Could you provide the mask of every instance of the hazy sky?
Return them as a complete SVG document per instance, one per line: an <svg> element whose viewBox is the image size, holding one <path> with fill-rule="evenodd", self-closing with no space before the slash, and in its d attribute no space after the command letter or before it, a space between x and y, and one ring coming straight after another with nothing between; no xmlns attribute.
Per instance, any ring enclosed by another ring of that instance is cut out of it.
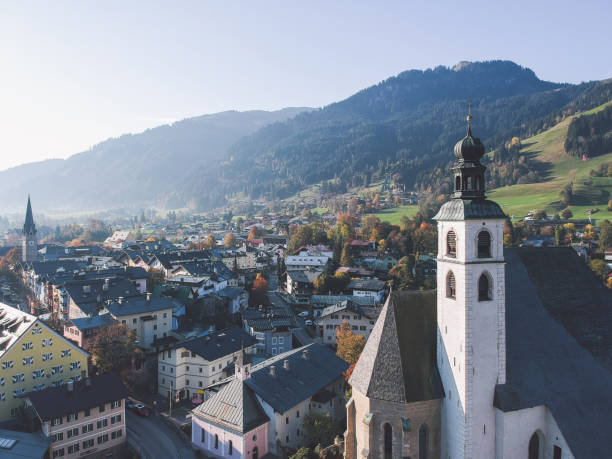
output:
<svg viewBox="0 0 612 459"><path fill-rule="evenodd" d="M540 78L554 81L577 82L612 77L612 1L592 1L434 1L312 1L128 1L1 1L0 6L0 169L50 157L63 157L84 150L103 139L192 116L232 109L276 109L288 106L321 106L340 99L404 70L456 64L460 60L509 59L533 69Z"/></svg>

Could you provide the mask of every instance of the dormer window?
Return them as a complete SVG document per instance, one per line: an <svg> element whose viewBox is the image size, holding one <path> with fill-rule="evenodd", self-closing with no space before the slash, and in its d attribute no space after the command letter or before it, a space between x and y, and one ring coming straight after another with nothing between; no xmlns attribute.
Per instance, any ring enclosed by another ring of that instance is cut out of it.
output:
<svg viewBox="0 0 612 459"><path fill-rule="evenodd" d="M446 243L447 241L447 256L452 258L456 258L456 235L454 231L450 230L447 234Z"/></svg>
<svg viewBox="0 0 612 459"><path fill-rule="evenodd" d="M478 233L477 243L478 251L478 258L491 258L491 236L489 232L485 230L483 230Z"/></svg>

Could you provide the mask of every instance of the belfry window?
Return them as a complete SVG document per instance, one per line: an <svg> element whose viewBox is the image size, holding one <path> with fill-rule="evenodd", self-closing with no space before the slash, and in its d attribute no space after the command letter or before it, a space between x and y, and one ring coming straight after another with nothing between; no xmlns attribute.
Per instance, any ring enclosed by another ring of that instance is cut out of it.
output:
<svg viewBox="0 0 612 459"><path fill-rule="evenodd" d="M461 191L461 177L459 176L457 176L455 180L455 191Z"/></svg>
<svg viewBox="0 0 612 459"><path fill-rule="evenodd" d="M393 437L392 432L392 427L389 423L385 423L383 428L384 432L384 459L392 459L393 455L392 438Z"/></svg>
<svg viewBox="0 0 612 459"><path fill-rule="evenodd" d="M480 277L478 283L478 301L487 301L492 299L491 290L491 283L486 273L483 273Z"/></svg>
<svg viewBox="0 0 612 459"><path fill-rule="evenodd" d="M447 234L447 256L450 257L455 258L456 256L456 235L454 231L450 230Z"/></svg>
<svg viewBox="0 0 612 459"><path fill-rule="evenodd" d="M419 430L419 444L418 459L428 459L428 444L429 438L427 425L423 424Z"/></svg>
<svg viewBox="0 0 612 459"><path fill-rule="evenodd" d="M448 271L450 272L447 274L446 291L446 297L449 298L455 299L456 297L456 284L455 277L452 271Z"/></svg>
<svg viewBox="0 0 612 459"><path fill-rule="evenodd" d="M477 245L478 249L478 258L491 258L491 237L489 231L483 230L478 233Z"/></svg>

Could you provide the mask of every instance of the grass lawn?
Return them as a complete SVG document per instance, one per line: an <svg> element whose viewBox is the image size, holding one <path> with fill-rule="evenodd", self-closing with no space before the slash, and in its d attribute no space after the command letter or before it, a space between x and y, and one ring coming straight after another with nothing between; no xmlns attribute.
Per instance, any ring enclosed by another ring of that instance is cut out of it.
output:
<svg viewBox="0 0 612 459"><path fill-rule="evenodd" d="M546 131L530 138L524 140L521 152L541 162L549 168L549 174L545 182L531 184L525 184L502 187L491 191L487 194L489 198L499 203L507 214L519 218L526 215L531 210L538 210L543 209L552 214L560 212L563 207L559 202L562 189L570 182L574 182L574 194L578 196L579 204L570 206L575 218L586 218L586 209L596 209L600 210L593 217L599 220L612 217L612 213L607 210L607 200L612 197L612 180L605 178L595 178L591 186L583 184L589 177L590 170L595 169L602 163L612 162L612 152L583 162L580 158L567 155L564 150L564 143L568 127L572 118L568 118ZM603 109L604 105L584 113L592 113Z"/></svg>
<svg viewBox="0 0 612 459"><path fill-rule="evenodd" d="M402 216L412 217L417 213L418 209L418 205L405 205L390 209L386 209L378 213L372 214L380 218L381 221L386 221L394 225L400 225Z"/></svg>

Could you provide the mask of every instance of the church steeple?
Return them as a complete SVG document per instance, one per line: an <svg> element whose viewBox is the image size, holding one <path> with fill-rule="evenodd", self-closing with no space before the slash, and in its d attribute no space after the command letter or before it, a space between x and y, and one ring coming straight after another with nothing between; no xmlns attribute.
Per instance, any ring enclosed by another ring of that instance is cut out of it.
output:
<svg viewBox="0 0 612 459"><path fill-rule="evenodd" d="M31 203L30 196L28 195L26 214L25 221L22 232L25 234L33 235L37 232L33 217Z"/></svg>
<svg viewBox="0 0 612 459"><path fill-rule="evenodd" d="M459 199L480 200L485 200L484 172L486 168L479 162L485 152L485 148L480 139L473 136L471 127L472 115L468 112L467 121L468 125L466 137L458 141L454 148L454 153L458 161L453 168L454 174L454 189L453 198Z"/></svg>
<svg viewBox="0 0 612 459"><path fill-rule="evenodd" d="M22 261L27 262L35 261L38 255L37 240L36 236L37 230L34 222L30 197L28 196L25 221L22 231Z"/></svg>

